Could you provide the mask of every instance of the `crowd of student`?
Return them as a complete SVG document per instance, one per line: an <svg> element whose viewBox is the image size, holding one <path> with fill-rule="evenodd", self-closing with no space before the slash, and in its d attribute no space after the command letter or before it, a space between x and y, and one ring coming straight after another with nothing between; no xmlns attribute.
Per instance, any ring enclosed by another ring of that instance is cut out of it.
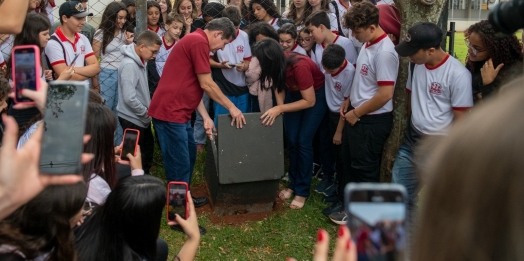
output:
<svg viewBox="0 0 524 261"><path fill-rule="evenodd" d="M167 260L167 243L158 237L166 190L162 181L148 175L152 166L155 141L161 150L167 181L182 181L190 183L197 153L213 135L219 114L231 114L231 125L240 128L246 123L242 113L261 112L261 123L270 127L277 117L283 117L289 160L288 187L278 193L295 210L303 207L310 193L313 174L322 173L322 181L312 190L325 196L325 202L332 203L321 212L338 225L348 221L343 204L343 189L349 182L380 182L380 170L383 148L393 125L393 97L399 69L399 56L410 58L407 83L409 123L392 170L392 182L404 185L408 189L409 212L416 211L417 196L422 183L419 173L429 173L428 205L421 213L420 225L431 228L431 235L418 233L413 260L427 260L433 241L444 251L432 260L442 260L459 255L484 260L478 251L491 243L477 239L474 250L460 242L474 239L466 235L473 232L494 237L519 235L510 228L520 216L501 206L495 207L502 215L478 219L479 227L493 220L509 223L496 233L488 229L462 228L456 231L449 227L449 211L455 211L453 217L466 223L472 216L445 193L449 187L457 188L457 196L472 204L484 198L480 189L489 186L491 173L497 173L498 188L485 189L499 197L473 209L483 216L500 200L512 202L521 190L513 187L523 173L518 159L513 159L520 151L518 106L524 94L516 86L499 95L500 88L522 73L522 45L515 36L500 37L488 20L470 26L465 33L468 54L465 66L440 48L444 33L437 25L427 22L416 23L401 37L398 11L393 4L365 1L292 0L288 11L281 15L271 0L229 1L227 6L214 2L188 0L147 2L147 31L135 36L136 10L134 0L112 1L104 11L98 29L85 22L90 15L86 1L67 1L58 8L59 18L53 17L54 0L26 0L24 8L10 0L2 0L0 7L0 64L4 78L0 76L0 109L12 117L2 116L5 134L2 140L0 158L0 260ZM88 81L91 85L86 124L82 176L48 176L38 173L42 120L48 81L58 80ZM7 101L12 95L9 80L11 73L10 51L13 46L32 44L42 52L41 90L22 93L36 102L34 107ZM186 233L188 239L177 256L178 260L193 260L205 229L198 226L194 208L207 204L206 197L189 197L190 216L186 221L179 216L168 224ZM129 165L114 156L121 150L122 128L140 129L139 153L129 156ZM334 259L355 260L357 252L346 228L341 227ZM487 249L486 255L501 255L500 249L507 250L507 260L519 260L521 253L507 249L511 243ZM315 255L327 255L327 233L320 230ZM482 141L488 135L497 135L510 122L515 122L507 134L496 137L499 143ZM483 169L494 154L507 156L504 162ZM446 137L440 145L431 147L420 141ZM458 242L455 249L445 251L445 243ZM479 187L472 187L467 180L476 180ZM448 205L439 205L441 198ZM452 233L464 233L464 237Z"/></svg>

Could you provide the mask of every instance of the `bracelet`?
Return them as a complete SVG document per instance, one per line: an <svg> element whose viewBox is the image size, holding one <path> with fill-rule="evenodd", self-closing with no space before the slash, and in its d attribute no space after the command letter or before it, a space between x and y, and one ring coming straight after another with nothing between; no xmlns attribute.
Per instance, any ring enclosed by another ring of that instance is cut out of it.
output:
<svg viewBox="0 0 524 261"><path fill-rule="evenodd" d="M356 114L355 109L352 110L354 115L358 118L358 121L360 121L360 117Z"/></svg>

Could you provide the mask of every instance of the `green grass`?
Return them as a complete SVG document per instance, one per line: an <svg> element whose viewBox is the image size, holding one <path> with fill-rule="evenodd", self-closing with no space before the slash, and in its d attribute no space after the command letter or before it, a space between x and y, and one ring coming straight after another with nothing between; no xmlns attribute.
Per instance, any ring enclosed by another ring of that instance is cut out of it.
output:
<svg viewBox="0 0 524 261"><path fill-rule="evenodd" d="M284 260L288 257L294 257L298 260L311 260L313 248L316 238L316 233L319 228L327 229L334 236L338 227L321 214L321 209L326 207L320 195L313 192L302 210L291 210L286 204L283 210L261 221L249 222L237 225L212 225L208 216L204 215L199 216L199 224L205 227L208 232L202 238L196 260ZM172 231L167 225L163 214L160 237L167 241L170 248L169 260L172 260L184 242L186 236L181 233ZM192 186L204 183L203 170L205 158L205 152L198 155L192 182ZM165 177L159 150L156 150L154 162L155 167L151 174L165 180Z"/></svg>

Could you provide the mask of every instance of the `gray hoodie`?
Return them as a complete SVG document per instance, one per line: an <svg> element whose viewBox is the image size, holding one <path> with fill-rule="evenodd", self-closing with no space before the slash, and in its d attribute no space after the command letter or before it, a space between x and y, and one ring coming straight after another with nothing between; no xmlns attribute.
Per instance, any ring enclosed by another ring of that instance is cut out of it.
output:
<svg viewBox="0 0 524 261"><path fill-rule="evenodd" d="M118 102L117 106L118 116L124 119L144 128L148 126L151 121L151 117L147 115L148 108L150 104L150 97L148 85L146 64L143 63L135 51L135 44L131 44L129 45L123 45L120 49L124 57L118 69L118 73L119 77L118 82Z"/></svg>

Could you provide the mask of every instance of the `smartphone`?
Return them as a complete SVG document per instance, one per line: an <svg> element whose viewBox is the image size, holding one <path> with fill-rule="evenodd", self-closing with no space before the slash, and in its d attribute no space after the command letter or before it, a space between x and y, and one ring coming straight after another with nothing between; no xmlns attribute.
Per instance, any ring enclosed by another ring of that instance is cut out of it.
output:
<svg viewBox="0 0 524 261"><path fill-rule="evenodd" d="M242 63L237 63L239 64L227 64L231 67L234 67L242 65Z"/></svg>
<svg viewBox="0 0 524 261"><path fill-rule="evenodd" d="M81 160L81 156L84 148L83 139L85 131L85 126L89 87L87 83L75 81L54 81L49 83L45 111L43 119L44 129L42 140L41 155L39 164L41 173L53 175L72 174L81 174L82 167Z"/></svg>
<svg viewBox="0 0 524 261"><path fill-rule="evenodd" d="M124 161L129 161L129 159L126 155L130 153L135 157L138 144L140 134L139 130L127 128L124 131L122 146L120 158Z"/></svg>
<svg viewBox="0 0 524 261"><path fill-rule="evenodd" d="M31 104L35 102L30 99L21 95L23 89L28 89L36 91L40 89L40 76L42 72L40 64L40 49L35 45L24 45L12 47L12 78L14 87L15 97L14 101L17 103L24 103Z"/></svg>
<svg viewBox="0 0 524 261"><path fill-rule="evenodd" d="M404 187L398 184L372 183L350 183L345 188L345 208L348 218L346 224L351 232L352 237L357 246L357 249L362 250L358 252L358 260L404 260L407 240L406 217L406 191Z"/></svg>
<svg viewBox="0 0 524 261"><path fill-rule="evenodd" d="M69 66L73 65L73 63L74 65L77 59L80 55L81 54L76 54Z"/></svg>
<svg viewBox="0 0 524 261"><path fill-rule="evenodd" d="M167 220L170 221L175 221L175 214L179 215L185 219L187 219L188 215L188 197L187 199L188 191L188 184L184 182L170 182L168 185L168 190L166 202L166 206Z"/></svg>

